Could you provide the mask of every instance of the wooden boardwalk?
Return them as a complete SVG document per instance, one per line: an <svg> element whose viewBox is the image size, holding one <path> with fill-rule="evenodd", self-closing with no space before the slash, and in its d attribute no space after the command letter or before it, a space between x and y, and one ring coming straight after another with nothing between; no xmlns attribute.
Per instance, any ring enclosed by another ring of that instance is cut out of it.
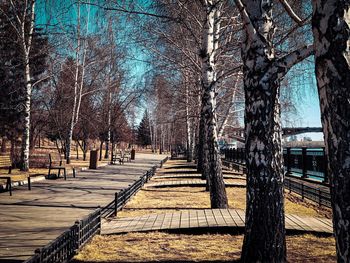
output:
<svg viewBox="0 0 350 263"><path fill-rule="evenodd" d="M146 188L154 188L173 187L204 187L206 186L206 182L205 180L197 179L193 179L191 180L173 180L159 181L151 182L145 185ZM246 183L245 181L239 182L230 182L226 180L224 180L226 188L227 187L246 187Z"/></svg>
<svg viewBox="0 0 350 263"><path fill-rule="evenodd" d="M80 219L89 214L99 206L103 207L112 201L115 193L129 186L154 165L159 163L166 156L162 155L143 154L137 153L135 161L126 163L123 165L105 166L95 170L87 170L78 173L76 178L68 177L66 182L62 179L54 180L46 180L33 183L31 191L27 190L27 186L14 187L13 196L9 196L8 192L0 193L0 263L5 262L20 262L31 256L36 248L42 247L58 236L65 230L74 224L75 220Z"/></svg>
<svg viewBox="0 0 350 263"><path fill-rule="evenodd" d="M160 175L157 175L152 178L152 180L172 179L176 178L187 179L185 178L192 179L200 179L202 175L198 174L188 174L184 173L176 174L170 174L160 173ZM245 176L240 175L228 174L223 174L225 180L226 179L237 179L246 180Z"/></svg>
<svg viewBox="0 0 350 263"><path fill-rule="evenodd" d="M245 213L243 210L233 209L201 209L197 210L192 210L178 211L161 214L149 214L137 217L116 218L109 221L105 220L102 221L102 234L106 235L111 234L116 234L132 232L159 231L164 230L187 229L212 228L233 228L240 229L244 228L245 222ZM333 234L332 221L328 219L300 216L288 214L285 216L286 224L286 230L290 231L307 232L329 234Z"/></svg>

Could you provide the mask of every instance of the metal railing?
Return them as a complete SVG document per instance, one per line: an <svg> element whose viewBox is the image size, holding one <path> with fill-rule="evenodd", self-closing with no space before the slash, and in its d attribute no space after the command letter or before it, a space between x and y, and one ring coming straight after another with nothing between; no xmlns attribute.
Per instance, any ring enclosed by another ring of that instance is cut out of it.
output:
<svg viewBox="0 0 350 263"><path fill-rule="evenodd" d="M65 231L59 236L54 240L45 246L41 248L35 250L35 253L32 257L25 261L25 263L45 263L68 262L86 242L88 242L95 234L100 233L101 225L101 209L99 208L93 212L83 219L75 222L75 224Z"/></svg>
<svg viewBox="0 0 350 263"><path fill-rule="evenodd" d="M325 183L327 172L326 174L325 162L324 149L320 148L315 149L313 148L305 149L307 148L284 148L284 154L286 173L287 177L285 177L284 182L285 189L298 194L301 195L302 199L308 199L315 202L320 205L331 208L331 197L329 187L320 185L318 186L312 186L311 183L304 182L301 180L292 179L294 174L299 172L301 176L298 177L301 179L314 179L317 176L311 177L312 174L320 173L320 177ZM225 157L222 163L236 170L246 172L245 161L245 149L236 149L225 150ZM297 159L293 165L291 159L295 157ZM300 173L299 170L298 165L300 165ZM323 173L326 176L322 176Z"/></svg>
<svg viewBox="0 0 350 263"><path fill-rule="evenodd" d="M287 147L283 149L284 166L288 176L289 175L299 177L303 179L307 179L316 180L324 183L328 183L329 181L327 170L327 160L324 148L308 148L304 147L300 148L295 148ZM244 148L239 148L237 149L227 149L223 152L225 156L224 161L229 162L234 162L238 164L244 165L246 156Z"/></svg>
<svg viewBox="0 0 350 263"><path fill-rule="evenodd" d="M154 166L129 187L119 193L115 193L115 198L113 201L103 208L99 208L81 220L76 221L75 224L65 231L53 241L41 248L35 249L35 254L23 263L65 263L72 259L76 254L95 234L99 234L101 229L101 218L116 215L118 210L122 209L132 196L136 194L141 188L155 173L157 166ZM168 156L160 162L160 168L168 160Z"/></svg>
<svg viewBox="0 0 350 263"><path fill-rule="evenodd" d="M145 183L149 181L149 179L153 177L158 166L154 166L142 176L130 186L127 188L115 193L115 197L113 201L103 208L102 209L101 216L105 218L112 216L117 216L117 212L123 208L126 204L142 187ZM168 160L168 156L160 162L160 167L162 167L164 163Z"/></svg>
<svg viewBox="0 0 350 263"><path fill-rule="evenodd" d="M294 192L300 195L301 195L302 199L308 199L315 202L316 203L321 206L325 206L326 207L331 208L331 197L329 189L328 189L324 187L318 187L312 186L309 184L305 184L304 182L300 182L292 180L289 178L285 178L284 181L285 190L289 190L289 192Z"/></svg>

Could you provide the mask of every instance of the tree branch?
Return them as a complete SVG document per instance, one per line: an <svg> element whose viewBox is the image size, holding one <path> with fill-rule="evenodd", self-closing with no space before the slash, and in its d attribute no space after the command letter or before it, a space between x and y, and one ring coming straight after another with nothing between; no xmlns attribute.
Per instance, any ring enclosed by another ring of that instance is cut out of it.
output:
<svg viewBox="0 0 350 263"><path fill-rule="evenodd" d="M283 77L292 67L293 66L301 61L314 54L314 46L312 45L307 45L290 53L275 61L270 68L267 73L268 74L278 73L279 77Z"/></svg>
<svg viewBox="0 0 350 263"><path fill-rule="evenodd" d="M250 19L249 15L246 10L241 0L235 0L236 5L238 8L241 14L242 19L244 26L244 27L247 31L249 39L250 38L254 38L256 34L256 31Z"/></svg>
<svg viewBox="0 0 350 263"><path fill-rule="evenodd" d="M297 15L289 4L287 0L280 0L280 4L281 3L288 14L299 26L302 26L304 23L304 21Z"/></svg>

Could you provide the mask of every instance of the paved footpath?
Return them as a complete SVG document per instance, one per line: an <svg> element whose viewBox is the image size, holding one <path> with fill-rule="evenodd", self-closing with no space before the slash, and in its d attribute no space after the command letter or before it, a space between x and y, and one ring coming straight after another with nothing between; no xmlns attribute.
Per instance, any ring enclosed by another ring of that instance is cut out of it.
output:
<svg viewBox="0 0 350 263"><path fill-rule="evenodd" d="M82 218L90 213L99 206L103 207L109 203L114 198L114 194L122 189L126 188L136 180L154 165L159 163L166 156L162 155L144 154L137 153L135 161L127 163L123 165L110 165L98 168L97 170L87 170L78 173L76 178L68 177L66 182L62 179L54 180L46 180L33 183L31 192L24 186L15 188L13 192L13 196L9 196L7 192L0 193L0 263L21 262L31 256L36 248L42 247L58 236L69 227L73 225L75 221Z"/></svg>

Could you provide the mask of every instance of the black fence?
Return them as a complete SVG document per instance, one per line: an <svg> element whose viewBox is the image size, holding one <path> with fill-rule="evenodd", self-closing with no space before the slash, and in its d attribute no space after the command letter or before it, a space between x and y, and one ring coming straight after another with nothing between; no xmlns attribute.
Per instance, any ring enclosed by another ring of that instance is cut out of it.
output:
<svg viewBox="0 0 350 263"><path fill-rule="evenodd" d="M115 217L117 215L117 211L121 210L131 198L133 196L140 190L145 183L149 181L149 180L155 173L157 166L154 166L130 186L126 189L121 190L118 194L116 191L114 200L102 209L101 216L105 218L109 217L114 215ZM163 160L162 159L160 168L161 167L163 163L167 160L167 158Z"/></svg>
<svg viewBox="0 0 350 263"><path fill-rule="evenodd" d="M329 208L331 208L331 197L330 193L329 188L323 187L316 187L310 184L305 183L299 180L297 181L292 180L288 178L285 178L284 184L285 188L285 190L289 190L289 192L294 192L300 195L301 195L302 199L306 198L317 203L321 206L325 206Z"/></svg>
<svg viewBox="0 0 350 263"><path fill-rule="evenodd" d="M302 178L303 179L310 179L319 181L324 183L328 183L329 179L327 171L327 160L324 148L308 148L304 147L300 148L294 148L288 147L283 149L284 164L287 175L290 175ZM244 165L245 163L245 148L239 148L237 149L228 149L224 151L225 161L238 163Z"/></svg>
<svg viewBox="0 0 350 263"><path fill-rule="evenodd" d="M76 221L74 225L64 232L58 237L47 245L39 249L35 250L35 255L24 262L26 263L41 263L68 262L77 252L80 248L96 234L100 233L101 225L101 209L99 208L82 220Z"/></svg>
<svg viewBox="0 0 350 263"><path fill-rule="evenodd" d="M153 166L150 170L146 172L143 176L126 189L121 191L120 193L115 193L115 199L103 209L99 208L81 220L75 222L75 224L64 232L54 240L42 248L35 250L35 254L23 263L65 263L70 261L73 257L95 234L99 234L101 229L101 218L108 217L112 215L116 215L119 210L129 201L131 197L137 193L141 188L155 173L157 166ZM160 162L160 168L168 160L168 156Z"/></svg>

